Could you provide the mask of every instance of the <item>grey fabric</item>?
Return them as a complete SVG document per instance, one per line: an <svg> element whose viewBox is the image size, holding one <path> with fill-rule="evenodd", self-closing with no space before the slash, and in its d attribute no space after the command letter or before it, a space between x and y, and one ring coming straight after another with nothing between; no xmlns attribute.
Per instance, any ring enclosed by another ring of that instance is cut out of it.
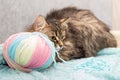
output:
<svg viewBox="0 0 120 80"><path fill-rule="evenodd" d="M36 17L41 14L45 16L50 10L54 8L57 9L62 8L68 6L77 6L78 8L91 9L97 16L98 17L102 20L107 24L111 26L112 6L112 1L110 0L0 0L0 31L0 43L2 43L12 34L23 31L25 30L26 26L28 26L33 23Z"/></svg>

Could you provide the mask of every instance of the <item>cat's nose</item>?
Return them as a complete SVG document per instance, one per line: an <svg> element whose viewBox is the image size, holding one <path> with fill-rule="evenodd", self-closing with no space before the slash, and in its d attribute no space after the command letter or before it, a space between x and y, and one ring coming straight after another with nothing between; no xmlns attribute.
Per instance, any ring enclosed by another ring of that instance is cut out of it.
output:
<svg viewBox="0 0 120 80"><path fill-rule="evenodd" d="M63 45L58 45L61 47L63 47Z"/></svg>
<svg viewBox="0 0 120 80"><path fill-rule="evenodd" d="M63 47L63 42L61 41L59 41L59 47Z"/></svg>

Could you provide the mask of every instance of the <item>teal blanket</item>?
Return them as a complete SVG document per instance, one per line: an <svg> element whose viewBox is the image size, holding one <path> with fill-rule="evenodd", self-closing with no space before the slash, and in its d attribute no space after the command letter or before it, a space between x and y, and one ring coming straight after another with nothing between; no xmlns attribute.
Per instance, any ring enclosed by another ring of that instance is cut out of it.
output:
<svg viewBox="0 0 120 80"><path fill-rule="evenodd" d="M9 68L6 64L4 60L2 55L3 53L3 48L1 43L0 48L0 80L120 80L120 49L118 48L108 48L104 49L99 52L98 51L98 56L96 57L85 58L76 60L72 60L67 62L61 63L57 63L57 65L56 66L52 66L49 68L45 70L41 71L33 71L29 73L26 73L14 70Z"/></svg>

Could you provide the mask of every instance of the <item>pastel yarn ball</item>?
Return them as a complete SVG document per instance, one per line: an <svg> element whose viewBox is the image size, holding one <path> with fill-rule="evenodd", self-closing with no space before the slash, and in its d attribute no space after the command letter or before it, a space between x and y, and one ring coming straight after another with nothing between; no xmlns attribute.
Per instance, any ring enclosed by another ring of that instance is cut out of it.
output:
<svg viewBox="0 0 120 80"><path fill-rule="evenodd" d="M35 69L38 70L42 70L47 68L53 63L55 56L55 51L56 51L54 47L54 45L48 38L45 34L36 32L20 32L22 33L17 33L12 35L5 41L4 46L4 51L3 55L5 60L10 68L17 70L23 71L25 72L29 72Z"/></svg>

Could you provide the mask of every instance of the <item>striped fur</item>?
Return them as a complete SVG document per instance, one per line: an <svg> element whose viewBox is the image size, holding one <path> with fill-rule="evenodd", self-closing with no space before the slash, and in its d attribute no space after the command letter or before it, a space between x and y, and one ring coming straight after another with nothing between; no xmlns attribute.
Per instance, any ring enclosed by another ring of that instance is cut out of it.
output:
<svg viewBox="0 0 120 80"><path fill-rule="evenodd" d="M107 25L97 18L91 11L83 9L78 9L74 7L69 7L65 8L57 10L52 10L45 18L41 16L39 16L33 24L28 31L39 31L44 33L48 35L51 40L55 43L56 48L60 48L60 55L63 59L68 60L81 58L86 57L96 56L96 53L100 50L104 48L111 47L115 47L117 46L116 41L114 37L110 32L110 30ZM56 59L59 61L57 58Z"/></svg>

